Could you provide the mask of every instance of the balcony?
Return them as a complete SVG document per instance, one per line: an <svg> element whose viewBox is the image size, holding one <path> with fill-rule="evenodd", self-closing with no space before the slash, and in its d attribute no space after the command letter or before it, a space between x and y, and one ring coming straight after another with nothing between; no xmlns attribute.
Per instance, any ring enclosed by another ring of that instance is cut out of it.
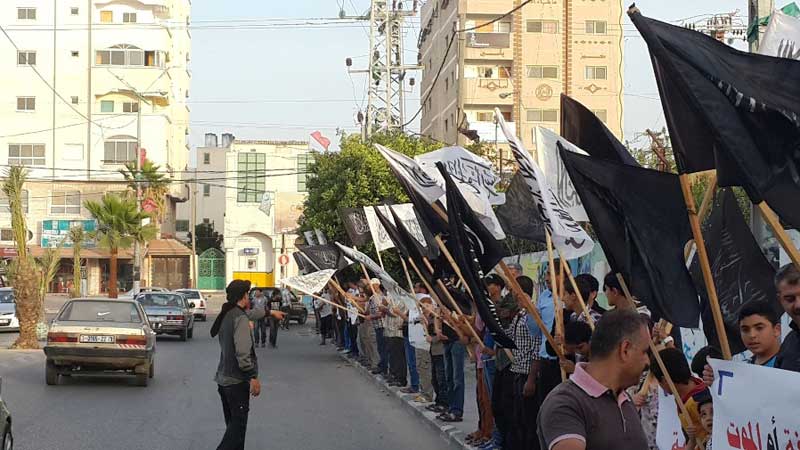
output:
<svg viewBox="0 0 800 450"><path fill-rule="evenodd" d="M507 78L468 78L463 80L463 98L465 105L477 104L482 105L512 105L513 101L513 96L509 96L502 98L499 94L511 92L513 88L511 80Z"/></svg>
<svg viewBox="0 0 800 450"><path fill-rule="evenodd" d="M495 142L496 138L498 143L507 143L507 139L502 131L498 129L497 125L492 121L490 122L484 121L469 122L469 128L478 132L481 142ZM506 122L507 126L512 133L516 133L516 126L514 122Z"/></svg>
<svg viewBox="0 0 800 450"><path fill-rule="evenodd" d="M479 33L473 32L467 32L467 47L472 48L496 48L505 49L510 48L510 33L498 32Z"/></svg>

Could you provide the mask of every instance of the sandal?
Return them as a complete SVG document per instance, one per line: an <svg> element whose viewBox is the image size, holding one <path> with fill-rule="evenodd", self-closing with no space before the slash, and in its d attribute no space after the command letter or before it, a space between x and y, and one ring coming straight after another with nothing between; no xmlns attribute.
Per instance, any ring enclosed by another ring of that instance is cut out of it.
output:
<svg viewBox="0 0 800 450"><path fill-rule="evenodd" d="M446 413L440 416L440 420L444 421L445 422L462 422L463 420L462 416L459 416L452 413Z"/></svg>

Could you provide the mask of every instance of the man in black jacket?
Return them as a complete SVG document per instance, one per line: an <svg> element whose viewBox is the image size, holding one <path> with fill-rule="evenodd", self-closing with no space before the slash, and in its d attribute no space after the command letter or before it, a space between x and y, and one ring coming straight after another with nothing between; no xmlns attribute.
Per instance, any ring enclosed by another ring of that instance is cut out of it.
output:
<svg viewBox="0 0 800 450"><path fill-rule="evenodd" d="M794 264L789 263L778 270L775 279L775 285L778 293L779 301L785 312L789 315L791 320L790 325L792 331L785 337L776 361L775 367L800 373L800 271Z"/></svg>
<svg viewBox="0 0 800 450"><path fill-rule="evenodd" d="M258 365L250 322L263 319L266 314L263 307L246 312L250 305L249 294L250 282L243 280L233 280L226 289L227 301L222 307L221 311L211 328L211 337L218 336L221 350L219 363L215 378L222 403L226 426L226 431L217 450L243 450L249 411L249 395L256 397L260 394L261 386L258 377ZM282 312L273 312L270 314L282 318Z"/></svg>

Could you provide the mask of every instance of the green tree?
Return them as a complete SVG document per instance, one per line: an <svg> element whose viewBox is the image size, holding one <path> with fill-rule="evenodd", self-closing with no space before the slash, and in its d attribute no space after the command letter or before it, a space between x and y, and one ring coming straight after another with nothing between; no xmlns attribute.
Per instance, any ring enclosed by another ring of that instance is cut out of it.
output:
<svg viewBox="0 0 800 450"><path fill-rule="evenodd" d="M69 239L72 243L73 267L73 287L70 293L72 298L80 297L81 293L81 259L80 254L82 250L84 242L87 240L87 233L82 226L75 226L70 228L68 236Z"/></svg>
<svg viewBox="0 0 800 450"><path fill-rule="evenodd" d="M118 254L120 249L130 248L135 240L144 243L156 237L156 228L154 224L142 225L142 221L150 216L145 213L137 211L135 199L120 196L107 192L99 202L88 200L83 204L98 223L96 231L89 233L90 237L96 239L99 245L110 250L110 268L108 293L110 298L117 298L117 276Z"/></svg>
<svg viewBox="0 0 800 450"><path fill-rule="evenodd" d="M60 252L62 245L60 244L56 247L50 247L46 249L41 257L35 258L36 263L41 273L38 289L39 303L43 305L45 296L49 287L56 275L61 259ZM44 324L44 308L40 308L40 314L38 319L39 323Z"/></svg>
<svg viewBox="0 0 800 450"><path fill-rule="evenodd" d="M137 185L142 189L142 198L152 200L156 205L156 212L155 217L160 223L164 217L167 203L166 198L171 180L161 170L160 166L147 159L145 159L141 167L138 170L135 163L130 162L126 163L125 168L118 170L128 182L131 193L135 196Z"/></svg>
<svg viewBox="0 0 800 450"><path fill-rule="evenodd" d="M41 271L28 252L26 244L28 236L28 231L23 203L23 193L24 185L27 179L27 171L18 165L10 168L6 172L6 178L2 186L3 193L8 197L11 214L12 229L17 253L16 258L9 267L9 279L14 289L17 315L20 323L20 329L19 336L14 345L15 348L30 349L38 349L37 328L37 323L44 307L39 294L39 288L42 275Z"/></svg>
<svg viewBox="0 0 800 450"><path fill-rule="evenodd" d="M200 223L195 225L194 233L190 232L188 235L190 245L195 236L197 237L196 247L196 251L198 255L202 254L204 251L210 248L222 249L223 237L220 233L216 231L213 224L209 223Z"/></svg>
<svg viewBox="0 0 800 450"><path fill-rule="evenodd" d="M342 138L340 153L317 154L315 162L308 167L309 177L307 182L308 194L304 207L304 213L300 220L300 232L317 228L323 231L331 242L336 241L347 242L346 232L338 212L338 208L360 207L387 202L403 203L409 200L385 161L372 144L378 143L405 155L413 156L425 153L441 148L442 144L427 139L410 136L400 133L376 134L371 140L364 142L359 135L348 135ZM382 258L388 271L399 280L405 280L396 252L392 250L381 253ZM377 258L372 244L366 251L371 257Z"/></svg>

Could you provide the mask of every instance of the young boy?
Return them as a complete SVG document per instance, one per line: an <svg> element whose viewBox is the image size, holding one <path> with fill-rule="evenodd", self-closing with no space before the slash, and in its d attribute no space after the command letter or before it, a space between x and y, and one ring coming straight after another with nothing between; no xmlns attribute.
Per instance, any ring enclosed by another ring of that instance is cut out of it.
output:
<svg viewBox="0 0 800 450"><path fill-rule="evenodd" d="M596 323L602 315L598 310L592 309L590 305L594 305L594 301L597 295L596 280L590 274L582 274L575 277L575 282L582 298L586 305L593 323ZM587 320L579 299L578 294L571 283L565 283L563 300L566 308L569 313L569 321L574 321L587 322ZM594 286L591 281L594 280Z"/></svg>
<svg viewBox="0 0 800 450"><path fill-rule="evenodd" d="M705 450L711 450L712 448L713 409L712 397L709 391L706 390L695 398L698 406L702 427L708 435L708 438L705 445ZM690 448L688 444L686 448Z"/></svg>
<svg viewBox="0 0 800 450"><path fill-rule="evenodd" d="M659 353L666 369L690 415L689 422L683 415L679 416L684 429L693 429L695 433L696 445L704 446L709 435L702 426L695 396L707 389L702 380L693 376L689 364L681 350L672 347L663 349ZM666 393L672 393L658 363L652 359L650 366L651 371L661 387Z"/></svg>

